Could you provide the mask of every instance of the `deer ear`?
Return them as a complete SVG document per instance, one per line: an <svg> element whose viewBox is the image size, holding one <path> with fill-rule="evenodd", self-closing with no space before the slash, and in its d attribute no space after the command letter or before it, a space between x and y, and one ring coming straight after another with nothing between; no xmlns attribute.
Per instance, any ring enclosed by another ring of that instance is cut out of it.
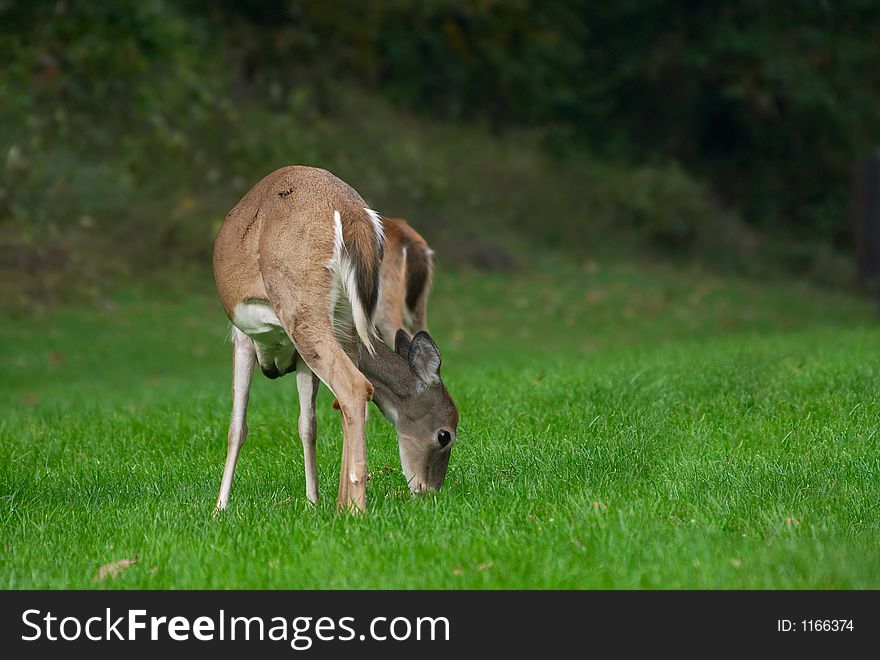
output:
<svg viewBox="0 0 880 660"><path fill-rule="evenodd" d="M408 359L411 344L411 340L407 332L402 329L398 329L394 341L394 349L397 354L405 359Z"/></svg>
<svg viewBox="0 0 880 660"><path fill-rule="evenodd" d="M408 360L412 371L422 383L429 386L440 382L440 374L441 358L438 348L428 333L420 330L411 340Z"/></svg>

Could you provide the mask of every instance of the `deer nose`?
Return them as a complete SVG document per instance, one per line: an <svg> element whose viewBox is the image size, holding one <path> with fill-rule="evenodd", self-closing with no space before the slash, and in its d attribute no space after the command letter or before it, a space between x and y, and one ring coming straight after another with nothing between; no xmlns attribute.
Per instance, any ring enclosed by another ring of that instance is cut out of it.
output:
<svg viewBox="0 0 880 660"><path fill-rule="evenodd" d="M441 484L433 483L429 480L420 480L418 481L413 481L410 486L411 493L415 495L420 495L422 494L439 492Z"/></svg>

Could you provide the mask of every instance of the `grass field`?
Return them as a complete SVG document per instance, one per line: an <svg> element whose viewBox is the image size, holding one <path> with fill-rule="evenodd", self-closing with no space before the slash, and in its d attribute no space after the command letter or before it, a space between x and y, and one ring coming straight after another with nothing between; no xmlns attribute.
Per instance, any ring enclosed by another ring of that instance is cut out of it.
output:
<svg viewBox="0 0 880 660"><path fill-rule="evenodd" d="M319 470L323 502L315 509L305 499L301 449L295 433L296 398L293 378L271 382L258 374L252 396L249 439L242 453L229 511L217 519L211 516L223 465L229 408L230 348L225 342L226 324L206 273L199 288L152 284L142 290L123 290L99 305L7 318L0 328L0 588L393 588L880 588L880 408L880 333L869 301L786 282L744 282L699 272L615 263L556 264L549 260L515 276L441 272L431 306L432 329L444 355L443 374L463 417L444 491L434 496L410 497L400 470L393 430L374 410L368 425L368 515L344 516L334 510L342 433L327 390L319 398ZM100 565L137 557L138 562L114 577L94 581Z"/></svg>

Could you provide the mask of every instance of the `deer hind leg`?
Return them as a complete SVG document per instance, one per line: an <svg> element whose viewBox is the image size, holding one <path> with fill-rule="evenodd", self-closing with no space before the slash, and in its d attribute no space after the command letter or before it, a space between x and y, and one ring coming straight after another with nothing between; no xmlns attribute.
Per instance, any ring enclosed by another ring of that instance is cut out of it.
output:
<svg viewBox="0 0 880 660"><path fill-rule="evenodd" d="M303 447L306 487L306 493L309 500L313 503L317 504L319 500L318 481L316 457L316 422L315 405L319 382L318 378L309 368L301 357L297 362L297 368L296 378L300 409L298 423L298 431Z"/></svg>
<svg viewBox="0 0 880 660"><path fill-rule="evenodd" d="M323 281L318 280L314 271L308 273L305 268L297 272L289 265L286 269L266 268L262 273L274 310L300 357L314 374L327 385L338 401L342 415L343 443L338 504L341 508L364 510L366 503L366 457L365 414L367 402L372 398L373 386L357 368L335 337L330 315L332 302L336 299L333 293L332 275L327 270ZM299 283L308 282L310 291L303 291Z"/></svg>
<svg viewBox="0 0 880 660"><path fill-rule="evenodd" d="M238 456L247 434L246 414L256 355L254 344L246 335L236 328L233 328L233 402L231 419L228 431L227 455L220 489L215 511L223 510L227 507Z"/></svg>

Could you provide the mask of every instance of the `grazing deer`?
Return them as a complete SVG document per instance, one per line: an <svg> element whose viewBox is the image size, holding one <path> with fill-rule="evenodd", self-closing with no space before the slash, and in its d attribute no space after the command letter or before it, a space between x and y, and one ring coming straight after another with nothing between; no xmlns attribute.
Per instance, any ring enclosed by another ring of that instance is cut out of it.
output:
<svg viewBox="0 0 880 660"><path fill-rule="evenodd" d="M380 292L376 317L381 336L390 345L394 344L397 330L402 328L413 334L423 330L427 331L427 300L431 287L433 275L433 252L423 237L401 218L382 218L385 237L384 256L380 272Z"/></svg>
<svg viewBox="0 0 880 660"><path fill-rule="evenodd" d="M215 238L214 272L219 298L233 326L233 401L226 462L216 507L220 511L227 506L238 455L247 435L246 412L255 361L270 379L295 372L300 404L298 431L303 445L307 496L313 502L318 502L315 401L319 378L334 393L342 412L343 448L337 504L343 508L365 509L367 476L365 426L366 405L371 399L396 428L402 467L411 491L438 490L442 485L458 426L458 412L440 377L441 356L429 333L421 331L411 338L404 330L396 333L393 351L374 336L373 319L377 304L385 239L382 221L352 188L325 170L296 166L281 168L265 177L231 210Z"/></svg>

